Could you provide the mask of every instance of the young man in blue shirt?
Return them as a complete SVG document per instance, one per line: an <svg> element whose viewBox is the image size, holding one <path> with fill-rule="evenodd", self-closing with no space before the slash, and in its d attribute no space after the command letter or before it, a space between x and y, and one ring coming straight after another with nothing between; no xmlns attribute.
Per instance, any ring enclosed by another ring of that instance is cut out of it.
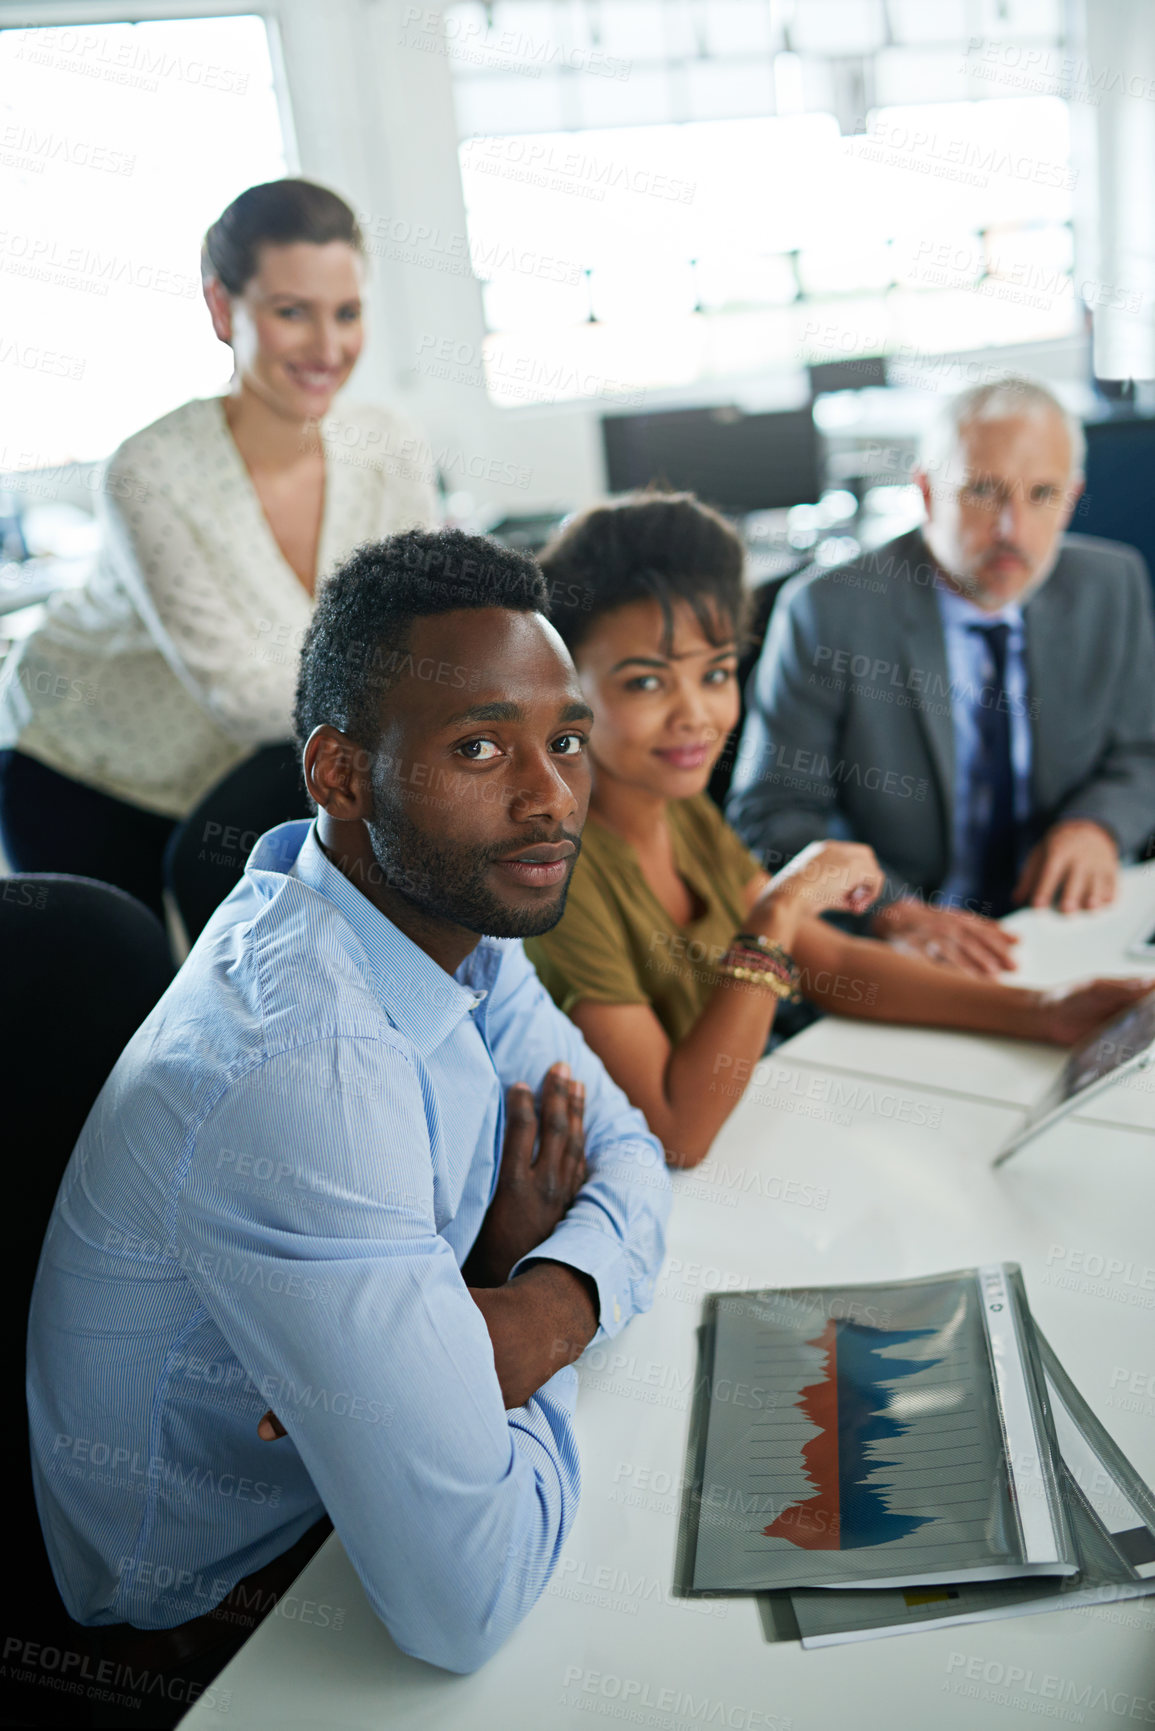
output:
<svg viewBox="0 0 1155 1731"><path fill-rule="evenodd" d="M597 1333L612 1336L649 1303L662 1255L669 1182L656 1140L539 985L516 939L549 929L561 915L589 798L588 708L546 610L546 584L532 561L475 537L415 532L361 550L323 587L302 656L296 719L316 818L266 834L170 988L124 1052L90 1115L60 1189L32 1301L28 1390L38 1507L61 1596L81 1623L182 1633L330 1516L377 1612L403 1650L455 1671L476 1669L501 1643L542 1592L573 1518L579 1490L572 1363Z"/></svg>

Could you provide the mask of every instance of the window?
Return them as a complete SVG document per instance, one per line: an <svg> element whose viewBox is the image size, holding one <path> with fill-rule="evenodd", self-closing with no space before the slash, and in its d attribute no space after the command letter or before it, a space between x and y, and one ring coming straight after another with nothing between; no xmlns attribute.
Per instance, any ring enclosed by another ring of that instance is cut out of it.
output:
<svg viewBox="0 0 1155 1731"><path fill-rule="evenodd" d="M791 10L749 0L506 3L484 7L469 0L431 18L443 29L462 135L459 154L474 270L483 284L488 392L500 405L595 397L610 405L637 402L645 392L884 352L906 357L1064 336L1077 328L1070 227L1073 189L1067 108L1056 79L1022 79L1023 49L967 35L963 5L915 6L892 0L796 0ZM1002 28L1041 45L1029 64L1058 66L1059 20L1049 0L1007 0Z"/></svg>
<svg viewBox="0 0 1155 1731"><path fill-rule="evenodd" d="M204 229L245 186L283 175L286 163L265 23L254 15L178 21L13 30L0 32L0 160L5 188L0 248L5 313L0 328L0 470L36 468L106 456L129 434L189 398L221 392L231 374L231 357L213 336L200 293L199 248Z"/></svg>

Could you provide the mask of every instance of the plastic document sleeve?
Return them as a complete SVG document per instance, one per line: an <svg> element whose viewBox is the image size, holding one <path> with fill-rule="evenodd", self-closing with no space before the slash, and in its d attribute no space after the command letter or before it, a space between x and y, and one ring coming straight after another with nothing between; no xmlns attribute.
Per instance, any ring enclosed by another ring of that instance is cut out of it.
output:
<svg viewBox="0 0 1155 1731"><path fill-rule="evenodd" d="M1058 1450L1047 1388L1018 1266L1005 1264L890 1284L713 1295L708 1304L699 1412L693 1429L682 1568L686 1591L724 1593L811 1587L903 1586L1076 1572L1077 1557L1059 1481Z"/></svg>
<svg viewBox="0 0 1155 1731"><path fill-rule="evenodd" d="M1061 1578L943 1584L936 1588L839 1592L803 1591L788 1595L794 1621L789 1633L801 1636L804 1647L823 1646L931 1628L944 1623L973 1623L1072 1607L1091 1607L1155 1594L1155 1497L1077 1392L1048 1343L1039 1335L1038 1341L1061 1454L1061 1488L1068 1507L1079 1567L1077 1575ZM760 1607L768 1639L781 1639L782 1608L764 1597Z"/></svg>

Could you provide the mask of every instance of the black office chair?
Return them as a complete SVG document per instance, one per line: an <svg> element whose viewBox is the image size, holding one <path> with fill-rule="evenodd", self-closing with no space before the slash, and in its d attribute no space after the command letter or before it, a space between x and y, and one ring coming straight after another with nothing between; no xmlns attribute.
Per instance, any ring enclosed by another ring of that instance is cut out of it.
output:
<svg viewBox="0 0 1155 1731"><path fill-rule="evenodd" d="M23 1370L29 1301L40 1249L62 1173L96 1096L124 1046L167 987L174 971L166 935L155 915L125 892L96 880L53 874L29 874L0 879L0 956L4 985L0 998L0 1064L8 1229L3 1260L6 1287L2 1313L6 1363ZM13 1637L49 1652L85 1652L86 1632L69 1619L55 1589L33 1500L24 1401L20 1395L6 1427L5 1540L13 1575L0 1631L6 1649ZM53 1685L60 1677L31 1661L34 1683L20 1683L12 1669L3 1682L2 1725L87 1725L88 1702Z"/></svg>
<svg viewBox="0 0 1155 1731"><path fill-rule="evenodd" d="M180 917L190 947L216 908L240 879L249 853L262 833L284 822L310 815L295 746L277 743L262 748L214 786L174 832L165 853L165 881Z"/></svg>

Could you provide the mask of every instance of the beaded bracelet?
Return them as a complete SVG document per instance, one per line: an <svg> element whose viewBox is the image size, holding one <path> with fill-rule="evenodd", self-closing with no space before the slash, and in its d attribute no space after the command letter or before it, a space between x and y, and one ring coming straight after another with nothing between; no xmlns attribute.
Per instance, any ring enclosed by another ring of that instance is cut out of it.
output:
<svg viewBox="0 0 1155 1731"><path fill-rule="evenodd" d="M757 939L751 934L738 934L734 942L717 963L717 971L727 977L763 987L783 1001L798 1002L801 997L797 990L800 974L796 964L781 946ZM749 947L745 939L749 939L758 947Z"/></svg>
<svg viewBox="0 0 1155 1731"><path fill-rule="evenodd" d="M737 933L732 942L732 947L755 952L773 966L783 980L795 991L800 987L801 973L795 961L782 945L760 934L745 931Z"/></svg>
<svg viewBox="0 0 1155 1731"><path fill-rule="evenodd" d="M782 1001L798 1002L798 994L792 990L774 974L766 970L745 967L736 962L731 962L729 958L735 952L728 952L716 966L716 970L720 975L764 988L770 991ZM745 952L738 952L739 956Z"/></svg>

